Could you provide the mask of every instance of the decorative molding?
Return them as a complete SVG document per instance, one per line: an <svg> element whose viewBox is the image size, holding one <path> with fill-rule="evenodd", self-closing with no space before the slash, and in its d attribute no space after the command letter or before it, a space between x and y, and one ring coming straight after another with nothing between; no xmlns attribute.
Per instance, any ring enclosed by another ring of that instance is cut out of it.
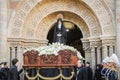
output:
<svg viewBox="0 0 120 80"><path fill-rule="evenodd" d="M111 46L111 45L115 45L115 40L105 39L106 40L102 40L102 45Z"/></svg>
<svg viewBox="0 0 120 80"><path fill-rule="evenodd" d="M93 11L95 15L96 13L96 15L98 19L102 30L102 34L104 35L108 34L106 35L111 35L109 34L114 35L115 35L115 28L114 30L115 24L112 12L111 11L104 1L102 0L94 0L96 1L92 0L94 1L88 0L83 0L84 4L85 2Z"/></svg>
<svg viewBox="0 0 120 80"><path fill-rule="evenodd" d="M112 32L110 31L114 28L112 28L114 24L112 23L110 23L112 19L112 16L108 14L111 14L109 10L105 10L108 9L106 5L105 5L103 1L102 2L98 0L94 1L90 1L90 3L89 4L89 0L85 0L81 2L82 1L75 1L74 3L71 1L68 2L67 0L66 2L60 1L58 4L57 1L47 2L48 5L45 5L47 3L43 3L43 0L30 0L32 1L27 0L23 2L15 13L14 15L16 16L10 18L14 18L13 22L11 21L9 21L15 24L14 25L16 26L10 25L9 28L10 32L9 30L10 34L12 32L11 36L13 34L14 34L13 37L16 36L14 37L18 36L21 37L21 34L22 34L23 37L24 34L21 33L24 33L28 32L27 33L26 37L28 35L30 37L35 34L28 33L29 32L27 28L25 29L24 30L23 25L25 25L26 24L25 19L27 19L27 16L30 15L31 15L30 20L31 22L29 23L33 23L33 22L34 21L39 23L35 23L33 24L37 24L37 25L33 25L34 27L38 26L38 24L39 24L42 19L51 13L55 12L56 11L60 11L60 10L72 12L78 15L85 21L88 26L90 30L90 36L97 36L95 35L99 36L101 33L105 34L109 34L113 35L114 31ZM19 32L13 29L17 28L15 27L19 27L21 26L23 27L21 29L17 29L21 32ZM56 7L54 6L59 5L60 4L64 7ZM49 6L53 7L52 10L53 11L50 11ZM67 8L70 6L68 5L73 6L74 6L75 7ZM43 4L41 3L45 4L42 6L41 7L40 3ZM99 31L97 30L101 30L104 32ZM32 20L32 18L33 14L34 16ZM20 21L16 23L15 21ZM23 32L23 30L26 31L26 32ZM35 18L37 21L34 20ZM55 5L52 4L57 4ZM42 10L42 15L41 13ZM105 18L108 17L107 19ZM110 30L108 31L105 30ZM67 6L66 4L67 2ZM86 3L86 7L85 5ZM27 22L29 22L28 20ZM78 3L80 4L77 4ZM38 10L40 11L37 11ZM99 12L100 11L102 12ZM100 13L102 14L99 14ZM92 23L93 22L95 23Z"/></svg>
<svg viewBox="0 0 120 80"><path fill-rule="evenodd" d="M87 24L89 28L91 33L90 32L91 36L93 36L97 35L98 36L101 31L97 31L102 29L99 29L98 28L100 28L99 25L100 24L96 21L97 19L90 9L87 8L82 4L75 5L74 3L70 2L69 3L67 2L68 5L72 5L75 7L70 8L69 9L67 5L66 7L66 2L61 2L59 3L55 2L51 2L47 5L42 6L42 7L38 4L34 7L35 6L30 6L30 3L27 2L23 3L23 5L22 4L20 10L17 10L17 14L14 18L16 19L17 18L23 19L22 20L25 26L26 23L25 22L25 18L27 18L28 14L29 13L29 15L31 14L32 13L31 17L29 16L30 18L32 18L32 17L34 14L34 18L33 16L33 21L37 22L39 22L35 24L39 24L41 19L42 19L48 15L49 14L55 12L55 10L58 11L64 9L63 11L67 11L72 12L78 15L83 18L83 19ZM59 4L61 4L64 6L62 7L54 7ZM51 10L47 8L50 6L55 8L52 9L52 11L49 11ZM36 7L39 11L40 12L36 12L35 9ZM28 30L26 27L20 29L23 30L25 28L26 28L25 31ZM28 11L30 11L30 9L32 9L31 12L30 13ZM95 27L95 28L97 27L97 29L94 29L92 28ZM30 27L28 26L32 26L30 25L26 25L26 26ZM21 30L21 33L25 33L27 32L22 32ZM52 4L56 4L57 5L52 5ZM94 24L91 22L95 22ZM24 7L22 6L25 6L25 10ZM35 18L37 21L34 20ZM90 13L89 14L89 15L86 14ZM35 17L36 17L38 18L36 19ZM32 23L34 22L29 22L31 23ZM41 13L42 10L42 15ZM40 16L36 16L37 15L38 15ZM15 27L17 26L12 26ZM35 25L34 28L36 27ZM23 14L23 18L22 16ZM28 22L30 21L26 21ZM95 18L92 18L93 17ZM93 30L95 31L92 31Z"/></svg>
<svg viewBox="0 0 120 80"><path fill-rule="evenodd" d="M31 39L17 38L10 38L7 40L10 46L25 46L26 48L29 47L36 47L44 45L47 45L48 41L49 40L41 40L35 39Z"/></svg>

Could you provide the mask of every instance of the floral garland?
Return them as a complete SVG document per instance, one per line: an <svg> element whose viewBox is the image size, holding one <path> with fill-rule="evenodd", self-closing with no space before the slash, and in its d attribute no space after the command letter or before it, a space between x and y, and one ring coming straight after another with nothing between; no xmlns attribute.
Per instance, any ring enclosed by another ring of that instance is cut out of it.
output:
<svg viewBox="0 0 120 80"><path fill-rule="evenodd" d="M76 51L78 50L73 47L62 44L58 43L54 43L44 46L42 46L38 48L27 49L27 51L32 50L37 50L38 51L40 56L43 55L52 55L53 54L57 56L59 51L62 50L68 49L69 50L73 51L77 53L77 57L80 59L84 59L81 55L79 51Z"/></svg>

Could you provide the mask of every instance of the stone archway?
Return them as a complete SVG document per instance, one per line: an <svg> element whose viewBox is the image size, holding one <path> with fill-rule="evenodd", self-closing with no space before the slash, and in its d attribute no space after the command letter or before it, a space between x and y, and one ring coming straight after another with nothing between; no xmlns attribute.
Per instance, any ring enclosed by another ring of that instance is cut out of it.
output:
<svg viewBox="0 0 120 80"><path fill-rule="evenodd" d="M76 4L71 1L70 3L69 1L65 3L66 2L59 2L59 3L55 1L56 2L49 2L47 5L45 4L41 6L41 4L38 4L34 7L33 8L29 14L27 15L26 16L26 19L23 19L23 17L25 17L25 14L27 13L25 13L22 11L19 12L18 10L18 14L14 17L16 17L15 22L12 27L11 30L12 28L11 32L9 33L11 34L15 37L16 36L21 36L26 35L26 34L25 30L26 31L28 27L32 27L30 28L35 27L33 28L37 27L37 26L41 21L42 19L48 15L58 11L65 11L72 12L76 14L82 18L86 23L87 24L90 31L90 35L93 36L97 36L101 35L101 28L99 26L99 22L97 20L96 16L86 7L82 4L82 3L76 6ZM47 9L48 7L52 7L52 10ZM59 6L58 8L57 5L62 5L62 7ZM73 7L71 8L68 6L72 5ZM19 19L19 17L21 14L22 16ZM13 31L12 30L16 30L17 31ZM23 29L24 31L24 32L22 31ZM15 32L16 32L18 33L16 34ZM64 9L63 7L64 5ZM93 23L94 21L94 25ZM54 4L56 5L53 5ZM23 20L23 23L22 21ZM23 26L25 27L22 27Z"/></svg>
<svg viewBox="0 0 120 80"><path fill-rule="evenodd" d="M47 43L47 39L46 39L48 31L49 31L51 27L49 26L51 25L56 21L56 17L59 13L63 15L63 19L74 23L78 25L81 30L83 34L83 39L82 39L84 47L86 51L87 60L91 60L91 61L94 67L95 63L95 58L94 60L95 52L95 46L100 47L104 47L103 52L103 59L106 55L107 57L107 46L113 46L115 45L114 34L115 36L115 31L111 32L111 30L114 30L114 26L112 14L111 13L107 6L105 5L104 1L100 0L85 0L81 1L77 0L70 0L72 1L66 0L55 0L51 1L47 0L26 0L21 4L17 10L15 10L10 20L9 26L8 29L8 41L11 47L12 46L18 46L23 49L29 47L34 47L44 45L48 44ZM90 59L92 56L93 60Z"/></svg>
<svg viewBox="0 0 120 80"><path fill-rule="evenodd" d="M57 18L57 15L62 14L63 16L63 20L72 22L79 26L79 27L81 30L83 34L84 38L86 38L90 37L90 33L86 23L81 19L83 18L81 18L77 15L73 13L65 11L64 12L62 11L58 12L56 12L49 15L42 19L40 23L39 24L39 25L36 30L35 33L36 31L36 37L40 37L38 38L43 37L41 38L45 37L46 40L46 37L49 31L52 26L50 25L52 25L56 22ZM44 31L44 35L40 35L41 31ZM75 17L70 17L73 16Z"/></svg>
<svg viewBox="0 0 120 80"><path fill-rule="evenodd" d="M114 32L106 31L104 30L109 30L110 30L114 28L114 24L109 22L111 22L112 21L113 23L112 19L113 19L111 15L110 11L107 10L106 8L107 8L103 3L103 1L98 1L100 0L94 1L93 0L90 4L89 1L90 0L86 0L82 1L77 1L82 4L78 5L79 7L84 6L90 7L88 8L86 9L82 7L82 10L81 8L77 8L78 9L73 8L72 12L73 11L77 12L78 15L80 13L77 11L81 11L81 15L83 15L85 16L81 16L83 19L90 18L91 21L93 17L91 18L92 17L87 17L87 15L91 15L90 13L92 11L93 13L95 14L92 16L96 17L95 23L97 19L99 20L98 25L99 27L99 21L101 26L101 27L109 26L109 28L109 29L108 28L108 27L106 27L107 29L101 28L102 32L102 35L104 32L106 36L107 32L109 35L115 32L113 31ZM38 1L33 1L35 0L31 1L25 1L18 10L15 11L14 22L16 22L12 24L16 27L17 26L23 26L22 24L24 24L25 20L25 19L28 15L28 13L29 15L31 10L32 12L32 10L35 12L36 10L35 9L36 9L38 9L39 5L37 6L38 2L41 3L42 3L42 1L43 0ZM76 7L76 5L71 1L72 3L69 2L69 1L65 1L73 5L70 6L74 6ZM85 10L86 10L88 9L89 11L89 12L88 12L85 14ZM63 7L65 7L64 9L66 9L66 8L68 9L67 7L69 7L69 5ZM42 8L44 9L41 11L46 12L43 10L46 10L46 8ZM97 8L96 8L98 4L100 6L102 6ZM58 9L56 10L59 11L58 7L54 6ZM58 5L61 4L61 0ZM45 7L49 6L51 5L48 5ZM38 18L41 16L37 16ZM104 17L108 17L107 19ZM33 10L34 7L36 8L34 9L34 10ZM22 25L17 25L19 24L22 23L20 24ZM44 3L46 2L43 1L43 2ZM105 20L104 21L104 22L101 21ZM95 25L95 24L96 23L92 24ZM50 3L49 0L48 2ZM82 3L84 2L85 4ZM89 9L90 9L92 10L90 11L90 10ZM76 0L75 2L77 2ZM57 3L56 1L55 3ZM54 4L53 2L52 4ZM88 20L90 19L86 19ZM45 0L46 1L48 0ZM94 5L95 4L97 5ZM99 12L100 11L102 12ZM100 13L102 14L99 14ZM17 30L16 31L17 33Z"/></svg>

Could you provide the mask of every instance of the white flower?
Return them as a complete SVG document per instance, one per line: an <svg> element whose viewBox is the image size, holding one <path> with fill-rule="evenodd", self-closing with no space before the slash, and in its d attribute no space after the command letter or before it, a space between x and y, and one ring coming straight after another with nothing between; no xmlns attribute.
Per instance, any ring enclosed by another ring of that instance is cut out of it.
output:
<svg viewBox="0 0 120 80"><path fill-rule="evenodd" d="M60 50L64 50L67 49L75 52L76 53L78 58L80 59L84 59L81 55L79 51L76 51L78 50L73 47L62 44L58 43L54 43L52 44L48 44L48 46L46 45L47 46L42 46L38 48L34 48L34 50L37 50L38 51L40 56L43 55L50 55L55 54L53 55L58 55L58 53ZM27 49L27 52L29 50L33 50L33 47L32 49Z"/></svg>

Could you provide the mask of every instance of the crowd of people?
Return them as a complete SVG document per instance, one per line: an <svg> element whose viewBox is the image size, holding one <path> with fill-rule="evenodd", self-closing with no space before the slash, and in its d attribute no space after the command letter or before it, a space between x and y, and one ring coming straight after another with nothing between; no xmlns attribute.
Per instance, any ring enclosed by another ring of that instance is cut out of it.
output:
<svg viewBox="0 0 120 80"><path fill-rule="evenodd" d="M76 66L75 71L75 75L73 79L74 80L93 80L93 72L90 66L90 62L86 62L84 66L84 64L82 60L78 60Z"/></svg>
<svg viewBox="0 0 120 80"><path fill-rule="evenodd" d="M118 59L116 55L114 54L111 55L113 56L107 57L103 60L103 67L101 71L101 73L102 77L108 80L119 80L119 76L118 71L116 68L119 66L120 66L119 60Z"/></svg>
<svg viewBox="0 0 120 80"><path fill-rule="evenodd" d="M12 65L9 69L8 64L8 62L1 62L0 65L0 80L20 80L19 74L24 70L22 69L21 68L19 72L17 68L18 66L18 59L14 58L12 61Z"/></svg>
<svg viewBox="0 0 120 80"><path fill-rule="evenodd" d="M113 56L107 57L105 58L101 64L96 65L96 68L94 72L94 76L93 73L93 71L90 66L90 62L86 62L85 65L82 60L78 60L76 64L75 71L75 75L72 80L118 80L118 72L116 68L116 67L120 65L119 61L116 55L114 54L111 55ZM20 80L20 76L19 78L20 73L24 70L22 69L19 70L19 72L17 68L18 64L18 58L17 60L16 58L12 60L12 65L9 69L8 67L8 63L6 62L4 62L0 63L0 80Z"/></svg>
<svg viewBox="0 0 120 80"><path fill-rule="evenodd" d="M101 64L96 65L96 67L94 75L93 74L92 69L90 67L90 63L88 62L87 61L85 66L83 66L83 63L80 59L77 63L77 67L75 73L76 71L75 77L76 78L72 80L119 80L119 76L118 72L116 68L119 66L120 66L119 60L118 59L116 55L114 54L113 53L110 57L106 57Z"/></svg>

